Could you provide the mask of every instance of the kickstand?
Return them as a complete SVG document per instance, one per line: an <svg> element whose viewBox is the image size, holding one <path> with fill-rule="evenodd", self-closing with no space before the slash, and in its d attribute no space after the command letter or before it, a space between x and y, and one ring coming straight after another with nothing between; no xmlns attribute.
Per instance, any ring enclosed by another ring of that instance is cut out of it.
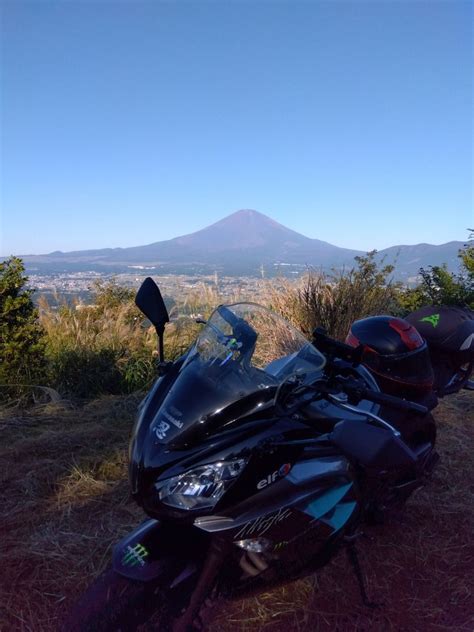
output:
<svg viewBox="0 0 474 632"><path fill-rule="evenodd" d="M380 607L381 604L376 603L369 600L366 589L364 579L362 572L356 547L354 540L350 541L350 539L346 547L346 551L351 565L354 571L358 584L362 601L365 606L371 608L375 608Z"/></svg>

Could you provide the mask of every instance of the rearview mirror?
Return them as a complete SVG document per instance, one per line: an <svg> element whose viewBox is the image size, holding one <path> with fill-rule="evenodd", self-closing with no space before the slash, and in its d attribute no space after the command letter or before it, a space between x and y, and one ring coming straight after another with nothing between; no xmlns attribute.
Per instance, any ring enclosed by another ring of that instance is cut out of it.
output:
<svg viewBox="0 0 474 632"><path fill-rule="evenodd" d="M140 310L150 321L155 327L158 333L162 335L166 323L169 322L169 316L160 291L157 285L151 277L147 277L143 282L138 291L135 298L135 304Z"/></svg>

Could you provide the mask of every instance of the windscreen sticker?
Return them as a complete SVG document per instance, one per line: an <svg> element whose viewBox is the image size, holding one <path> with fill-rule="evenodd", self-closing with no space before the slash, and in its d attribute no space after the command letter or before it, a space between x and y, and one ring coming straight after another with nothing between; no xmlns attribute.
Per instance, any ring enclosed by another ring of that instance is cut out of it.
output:
<svg viewBox="0 0 474 632"><path fill-rule="evenodd" d="M176 417L174 416L169 412L165 410L162 414L169 421L173 424L179 429L181 429L184 425L182 421Z"/></svg>
<svg viewBox="0 0 474 632"><path fill-rule="evenodd" d="M167 433L171 426L167 423L165 421L161 421L160 423L155 426L154 431L156 435L159 440L163 440L166 436Z"/></svg>

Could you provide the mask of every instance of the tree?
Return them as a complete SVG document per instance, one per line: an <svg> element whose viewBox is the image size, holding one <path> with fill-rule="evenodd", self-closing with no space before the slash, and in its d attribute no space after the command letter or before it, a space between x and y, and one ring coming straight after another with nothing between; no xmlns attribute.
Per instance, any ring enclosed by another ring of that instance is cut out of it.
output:
<svg viewBox="0 0 474 632"><path fill-rule="evenodd" d="M427 269L420 268L421 284L415 288L406 290L400 293L399 302L405 311L413 311L425 305L452 305L474 309L474 245L473 241L474 231L470 230L470 234L468 242L459 252L458 256L460 260L460 269L458 273L450 273L446 266L431 266Z"/></svg>
<svg viewBox="0 0 474 632"><path fill-rule="evenodd" d="M459 256L461 260L466 273L470 278L472 283L474 280L474 229L469 229L469 238L468 242L463 249L459 250Z"/></svg>
<svg viewBox="0 0 474 632"><path fill-rule="evenodd" d="M43 377L45 368L44 341L43 332L38 320L38 313L32 300L33 289L26 289L28 279L24 274L24 266L22 260L16 257L11 257L0 264L0 387L0 397L14 396L20 394L26 385L34 384L37 379Z"/></svg>

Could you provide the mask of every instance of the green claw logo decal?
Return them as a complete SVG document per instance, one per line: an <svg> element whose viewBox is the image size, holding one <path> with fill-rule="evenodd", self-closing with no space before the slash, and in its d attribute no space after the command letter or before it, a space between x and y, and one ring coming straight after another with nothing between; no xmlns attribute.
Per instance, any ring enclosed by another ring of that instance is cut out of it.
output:
<svg viewBox="0 0 474 632"><path fill-rule="evenodd" d="M133 547L128 544L127 549L122 559L122 564L125 566L144 566L146 562L145 563L145 558L149 555L149 551L142 545L138 543Z"/></svg>
<svg viewBox="0 0 474 632"><path fill-rule="evenodd" d="M440 319L440 315L439 313L437 314L433 314L429 316L423 317L425 318L420 319L420 322L429 322L435 328L438 324Z"/></svg>

